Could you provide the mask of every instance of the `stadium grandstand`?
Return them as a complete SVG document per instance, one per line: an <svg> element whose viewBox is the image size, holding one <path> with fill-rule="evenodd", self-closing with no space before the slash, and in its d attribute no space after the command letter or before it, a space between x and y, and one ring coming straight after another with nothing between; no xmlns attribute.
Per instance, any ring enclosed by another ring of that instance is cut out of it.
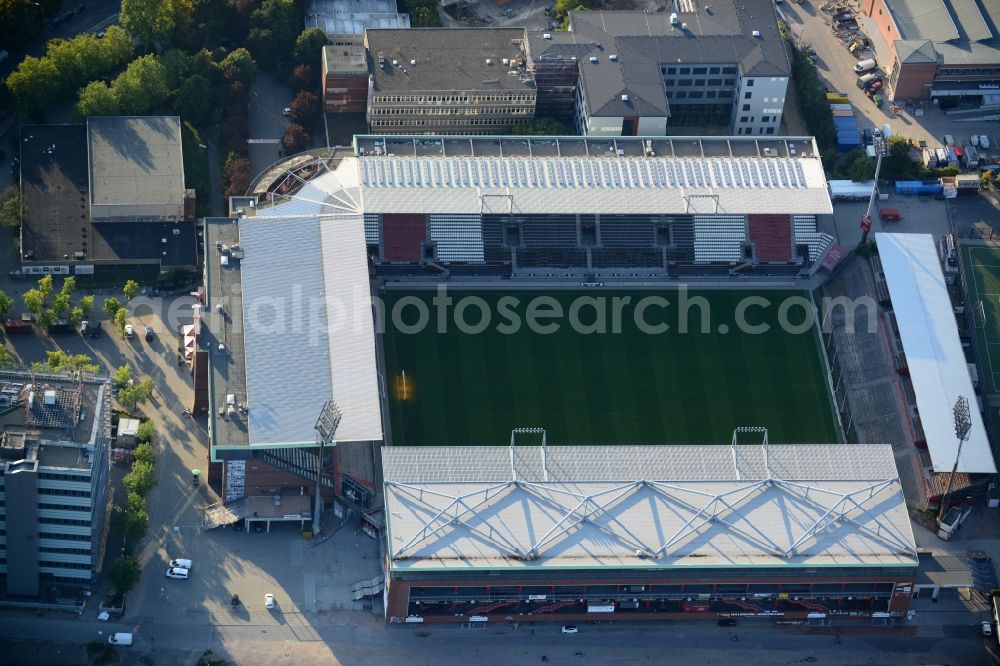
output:
<svg viewBox="0 0 1000 666"><path fill-rule="evenodd" d="M355 136L353 152L323 161L319 174L307 182L293 172L260 193L270 216L363 217L368 252L385 276L438 270L453 275L609 274L621 277L693 273L778 275L791 276L816 272L835 245L833 237L817 230L817 217L832 213L823 167L812 137L742 138L738 137L589 139L580 137L429 137Z"/></svg>
<svg viewBox="0 0 1000 666"><path fill-rule="evenodd" d="M394 447L383 450L386 521L386 619L392 623L652 620L768 616L825 625L840 616L869 618L873 624L894 623L907 615L918 558L890 445L851 445L851 455L843 455L844 445L767 445L737 444L735 432L732 446L562 446Z"/></svg>

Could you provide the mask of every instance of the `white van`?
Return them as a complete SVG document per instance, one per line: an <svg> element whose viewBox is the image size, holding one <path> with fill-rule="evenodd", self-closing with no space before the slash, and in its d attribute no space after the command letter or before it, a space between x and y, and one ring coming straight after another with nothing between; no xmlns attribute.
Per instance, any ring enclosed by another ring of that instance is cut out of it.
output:
<svg viewBox="0 0 1000 666"><path fill-rule="evenodd" d="M186 580L189 576L189 570L184 568L176 567L171 567L166 570L166 577L176 579Z"/></svg>
<svg viewBox="0 0 1000 666"><path fill-rule="evenodd" d="M872 70L876 68L877 64L876 60L872 59L868 59L857 62L854 66L854 71L857 73L867 72Z"/></svg>
<svg viewBox="0 0 1000 666"><path fill-rule="evenodd" d="M192 560L188 559L174 559L169 562L169 567L174 568L180 568L188 570L192 570Z"/></svg>
<svg viewBox="0 0 1000 666"><path fill-rule="evenodd" d="M116 645L129 646L133 645L133 633L115 633L108 637L108 643L112 645Z"/></svg>

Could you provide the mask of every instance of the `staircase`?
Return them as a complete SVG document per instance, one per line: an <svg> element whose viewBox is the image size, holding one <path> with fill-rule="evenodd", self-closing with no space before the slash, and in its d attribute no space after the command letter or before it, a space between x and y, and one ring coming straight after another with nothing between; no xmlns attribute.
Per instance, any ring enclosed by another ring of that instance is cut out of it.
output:
<svg viewBox="0 0 1000 666"><path fill-rule="evenodd" d="M466 613L467 616L479 616L486 615L504 606L508 606L517 602L505 600L503 601L498 601L488 605L475 608Z"/></svg>
<svg viewBox="0 0 1000 666"><path fill-rule="evenodd" d="M312 482L316 481L316 472L318 463L317 454L308 449L294 448L286 449L268 449L260 451L258 455L262 461L278 469L294 474ZM321 483L326 487L333 489L335 486L334 481L329 472L325 471L322 476ZM325 464L324 468L329 469Z"/></svg>
<svg viewBox="0 0 1000 666"><path fill-rule="evenodd" d="M829 610L827 607L815 602L803 599L791 599L787 601L791 604L798 605L809 611L820 612L826 612Z"/></svg>
<svg viewBox="0 0 1000 666"><path fill-rule="evenodd" d="M536 615L550 613L567 606L573 605L579 603L575 600L565 600L544 606L530 613L530 615Z"/></svg>

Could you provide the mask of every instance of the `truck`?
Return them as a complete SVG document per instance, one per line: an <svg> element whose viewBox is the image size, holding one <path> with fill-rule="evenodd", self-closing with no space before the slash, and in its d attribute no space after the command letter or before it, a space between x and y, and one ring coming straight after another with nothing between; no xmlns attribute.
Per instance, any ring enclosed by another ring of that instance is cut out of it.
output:
<svg viewBox="0 0 1000 666"><path fill-rule="evenodd" d="M969 145L965 147L963 154L963 164L966 168L973 169L978 167L979 161L979 155L976 147Z"/></svg>
<svg viewBox="0 0 1000 666"><path fill-rule="evenodd" d="M23 334L28 334L32 333L33 329L32 321L30 319L26 321L23 318L19 319L6 319L3 324L4 330L8 335Z"/></svg>

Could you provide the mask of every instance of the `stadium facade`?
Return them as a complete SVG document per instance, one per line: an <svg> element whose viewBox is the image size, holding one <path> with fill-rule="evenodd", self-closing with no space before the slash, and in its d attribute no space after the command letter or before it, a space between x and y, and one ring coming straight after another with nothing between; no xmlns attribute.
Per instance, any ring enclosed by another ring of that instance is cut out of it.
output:
<svg viewBox="0 0 1000 666"><path fill-rule="evenodd" d="M891 623L908 612L918 558L890 445L851 445L851 455L844 456L844 445L733 446L391 447L383 451L386 520L385 593L387 622L461 622L465 623L768 617L824 624L843 617L870 618L873 624Z"/></svg>

